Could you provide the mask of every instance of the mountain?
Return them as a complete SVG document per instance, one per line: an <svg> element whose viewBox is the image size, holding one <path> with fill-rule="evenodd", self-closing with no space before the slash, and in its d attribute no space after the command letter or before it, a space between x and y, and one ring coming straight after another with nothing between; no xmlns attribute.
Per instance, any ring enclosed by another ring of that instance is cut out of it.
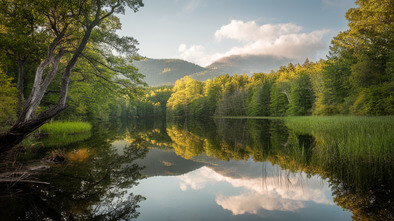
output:
<svg viewBox="0 0 394 221"><path fill-rule="evenodd" d="M206 69L202 67L192 63L183 60L177 59L153 59L148 58L138 61L133 61L133 65L138 68L140 72L146 76L144 79L150 86L169 85L174 85L175 81L185 76L193 74L193 73L205 71Z"/></svg>
<svg viewBox="0 0 394 221"><path fill-rule="evenodd" d="M176 59L152 59L148 58L138 61L133 61L133 63L145 77L145 81L151 86L166 85L173 85L175 81L185 76L189 76L194 79L201 81L204 81L208 79L212 79L220 75L227 74L231 75L236 74L242 74L244 73L249 74L261 72L268 73L272 70L275 70L282 66L294 61L287 58L265 55L234 55L219 59L205 68L187 61Z"/></svg>
<svg viewBox="0 0 394 221"><path fill-rule="evenodd" d="M281 66L286 65L294 61L287 58L267 55L234 55L232 56L224 57L216 61L210 65L206 67L204 71L192 74L191 77L197 80L203 81L209 78L213 78L220 75L225 74L233 75L234 74L248 74L257 73L261 72L268 73L272 70L276 70Z"/></svg>
<svg viewBox="0 0 394 221"><path fill-rule="evenodd" d="M224 57L216 61L210 65L205 67L212 70L218 70L222 71L226 73L236 73L241 74L246 73L246 74L263 72L268 74L271 70L276 69L283 65L287 65L289 63L293 61L283 57L272 56L268 55L234 55L232 56Z"/></svg>

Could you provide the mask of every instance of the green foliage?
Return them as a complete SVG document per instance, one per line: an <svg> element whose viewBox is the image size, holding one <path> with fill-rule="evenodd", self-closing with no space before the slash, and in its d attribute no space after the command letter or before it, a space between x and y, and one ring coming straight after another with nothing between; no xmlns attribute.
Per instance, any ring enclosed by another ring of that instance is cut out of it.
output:
<svg viewBox="0 0 394 221"><path fill-rule="evenodd" d="M265 79L264 83L256 89L252 96L247 109L247 115L250 116L269 116L270 114L270 105L271 99L270 95L271 91L271 85L269 81Z"/></svg>
<svg viewBox="0 0 394 221"><path fill-rule="evenodd" d="M55 134L71 134L78 133L87 132L91 130L92 126L90 123L86 122L63 122L55 121L43 125L40 129L42 133Z"/></svg>
<svg viewBox="0 0 394 221"><path fill-rule="evenodd" d="M172 93L172 88L167 86L163 87L159 87L147 88L145 91L145 95L138 96L133 99L130 104L131 108L127 112L128 116L151 117L166 117L166 108L167 102L170 97Z"/></svg>
<svg viewBox="0 0 394 221"><path fill-rule="evenodd" d="M314 96L312 90L312 86L309 78L306 74L302 74L296 78L292 83L291 88L290 99L289 108L287 111L289 114L294 116L305 115L311 114L312 104L313 106L314 100Z"/></svg>
<svg viewBox="0 0 394 221"><path fill-rule="evenodd" d="M270 109L272 117L273 116L285 116L286 112L288 108L289 101L285 93L283 93L281 88L280 85L281 84L274 83L272 87L270 96L271 98L271 104Z"/></svg>
<svg viewBox="0 0 394 221"><path fill-rule="evenodd" d="M358 115L389 115L394 112L393 108L394 106L394 93L392 89L388 88L388 85L384 86L373 86L363 90L359 92L357 97L351 108L352 113Z"/></svg>
<svg viewBox="0 0 394 221"><path fill-rule="evenodd" d="M177 81L176 82L174 88L174 92L168 100L167 105L167 111L172 115L178 115L181 113L186 116L188 116L190 111L188 107L191 102L203 96L203 84L187 76Z"/></svg>
<svg viewBox="0 0 394 221"><path fill-rule="evenodd" d="M11 125L16 120L17 100L17 90L13 83L12 82L13 79L9 77L5 74L0 71L0 124L2 125L0 128L5 129L1 127L8 125Z"/></svg>

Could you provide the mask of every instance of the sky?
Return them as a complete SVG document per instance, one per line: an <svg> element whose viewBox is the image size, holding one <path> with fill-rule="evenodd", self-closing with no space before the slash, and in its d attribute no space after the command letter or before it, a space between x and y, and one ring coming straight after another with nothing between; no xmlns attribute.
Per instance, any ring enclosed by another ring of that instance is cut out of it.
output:
<svg viewBox="0 0 394 221"><path fill-rule="evenodd" d="M289 58L293 60L303 61L307 58L312 61L326 58L329 48L330 40L341 31L347 30L347 21L344 16L348 9L356 6L353 0L144 0L144 5L137 13L127 9L125 15L119 15L123 30L118 31L118 35L134 37L139 43L139 54L146 57L159 59L170 58L177 58L186 60L202 66L206 66L223 57L234 55L269 55Z"/></svg>

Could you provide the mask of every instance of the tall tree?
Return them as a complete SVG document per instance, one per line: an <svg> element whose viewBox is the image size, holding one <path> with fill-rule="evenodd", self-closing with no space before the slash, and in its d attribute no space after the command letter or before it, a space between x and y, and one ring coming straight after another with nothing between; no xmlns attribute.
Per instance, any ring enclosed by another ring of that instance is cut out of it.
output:
<svg viewBox="0 0 394 221"><path fill-rule="evenodd" d="M50 42L45 59L38 65L32 90L24 105L17 122L10 130L0 136L0 152L8 150L23 140L27 135L58 114L67 108L67 94L73 69L78 60L83 54L84 50L88 44L91 37L95 32L110 33L107 35L102 35L101 40L116 42L119 40L127 41L132 45L134 45L131 39L114 39L116 36L107 31L101 24L112 18L116 18L114 14L124 13L127 6L136 12L139 8L143 6L142 0L77 0L73 1L65 0L32 0L28 2L30 7L36 12L42 14L44 19L39 29L44 30L49 36ZM59 70L59 64L65 62L65 67L62 73L59 96L56 104L38 114L36 112L50 84L51 84ZM110 67L120 72L124 72L135 83L140 84L139 77L129 70L123 70L119 67ZM124 80L120 79L118 83L125 84ZM132 50L134 48L131 47L126 49ZM119 52L124 52L122 48ZM14 0L16 2L23 0Z"/></svg>
<svg viewBox="0 0 394 221"><path fill-rule="evenodd" d="M291 87L290 99L289 108L287 111L289 115L306 115L311 114L311 110L314 102L314 96L313 94L311 82L309 76L305 74L302 74L293 80Z"/></svg>
<svg viewBox="0 0 394 221"><path fill-rule="evenodd" d="M47 35L45 31L39 31L39 28L42 24L43 16L35 11L29 1L25 0L16 1L12 0L1 0L0 15L0 48L5 52L1 58L4 65L6 60L10 60L11 64L17 66L17 73L13 77L17 78L18 100L19 112L22 112L23 98L23 94L25 86L25 67L27 62L36 62L40 60L45 53L45 41L48 40Z"/></svg>
<svg viewBox="0 0 394 221"><path fill-rule="evenodd" d="M187 117L189 114L189 110L188 106L194 100L203 96L203 87L202 83L191 78L187 76L176 81L174 88L174 92L168 100L167 105L168 110L170 114L175 115L182 115Z"/></svg>
<svg viewBox="0 0 394 221"><path fill-rule="evenodd" d="M383 114L393 114L394 96L394 92L392 88L393 74L392 62L393 52L393 36L394 4L392 0L356 0L358 7L350 9L346 14L349 29L339 34L333 38L330 55L330 59L340 59L340 63L349 65L345 68L350 71L351 92L347 103L351 103L350 111L355 114L367 114L374 115L378 113ZM375 99L379 99L388 95L392 98L388 101L382 102L378 109L374 106L374 102L369 102ZM344 69L341 66L340 71Z"/></svg>

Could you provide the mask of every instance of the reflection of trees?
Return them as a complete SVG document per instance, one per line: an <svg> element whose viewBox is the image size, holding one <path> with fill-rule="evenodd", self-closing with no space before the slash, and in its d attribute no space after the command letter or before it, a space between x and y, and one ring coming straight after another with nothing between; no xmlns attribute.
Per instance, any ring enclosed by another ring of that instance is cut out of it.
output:
<svg viewBox="0 0 394 221"><path fill-rule="evenodd" d="M203 122L194 121L190 121L186 124L180 120L167 123L167 131L169 135L174 143L173 146L177 154L187 158L191 158L200 154L204 153L209 156L213 156L218 159L225 160L235 159L236 160L246 160L251 157L258 161L262 161L270 147L270 122L266 121L262 123L255 123L255 121L220 119L215 119L215 122L207 120Z"/></svg>
<svg viewBox="0 0 394 221"><path fill-rule="evenodd" d="M146 150L136 143L126 146L122 155L118 155L114 149L107 145L99 148L92 149L93 154L86 160L82 162L76 163L71 162L67 167L52 168L42 179L50 181L53 186L57 188L55 192L49 191L47 197L51 199L48 203L57 210L76 218L87 219L97 219L102 220L122 218L134 218L139 215L136 211L139 202L144 199L142 196L134 195L128 191L131 187L137 185L137 181L143 177L140 173L141 167L131 162L146 155Z"/></svg>
<svg viewBox="0 0 394 221"><path fill-rule="evenodd" d="M368 154L361 154L355 149L342 149L338 147L341 143L350 142L359 136L354 124L349 129L341 128L341 133L350 134L354 137L344 136L337 136L338 132L334 130L318 131L311 131L302 125L302 130L290 129L281 121L257 120L215 119L215 123L209 122L198 123L190 121L186 125L182 122L167 124L167 130L179 155L189 158L203 153L224 160L245 160L251 157L256 161L270 160L273 164L278 164L284 169L288 169L292 171L304 172L311 176L317 174L324 178L328 178L334 195L334 201L343 208L352 211L354 219L363 220L373 219L382 220L388 220L393 219L392 210L393 206L392 180L393 163L389 159L390 152L379 151ZM380 140L384 145L388 140ZM359 133L365 133L364 129Z"/></svg>
<svg viewBox="0 0 394 221"><path fill-rule="evenodd" d="M170 137L174 141L173 146L174 149L176 154L181 156L186 159L189 159L200 154L204 151L203 146L205 141L201 138L186 130L180 129L178 129L174 126L172 126L167 128L167 132Z"/></svg>
<svg viewBox="0 0 394 221"><path fill-rule="evenodd" d="M89 220L115 220L136 218L139 214L136 210L140 201L144 200L143 196L133 194L130 189L137 184L143 177L140 172L142 167L132 162L146 155L147 149L137 141L124 147L121 152L110 144L124 135L125 127L116 127L110 124L96 126L101 130L93 132L93 136L85 142L72 146L75 150L68 153L70 160L61 165L54 165L40 176L40 180L49 182L50 185L28 184L18 184L14 188L20 192L16 197L5 198L8 203L13 204L12 211L0 212L1 218L13 220L17 217L22 220L42 220L46 219L59 220L65 219L70 220L76 219ZM4 205L3 199L0 199L0 206L5 209ZM68 152L71 146L67 146L64 150Z"/></svg>
<svg viewBox="0 0 394 221"><path fill-rule="evenodd" d="M339 174L331 174L331 177L329 178L334 197L334 202L343 208L352 212L353 214L352 218L355 220L393 220L394 218L392 212L394 207L393 198L392 178L390 174L393 170L387 171L388 167L385 168L381 171L376 171L377 168L369 168L364 165L360 165L356 172L353 171L349 173ZM357 182L348 182L345 176L354 176L350 179L360 175L356 173L364 173L368 176L364 179ZM376 169L372 172L370 169ZM384 175L380 173L384 171ZM358 183L361 181L362 184Z"/></svg>
<svg viewBox="0 0 394 221"><path fill-rule="evenodd" d="M126 130L125 135L123 139L130 143L136 142L137 141L147 147L151 148L168 149L172 149L172 142L171 138L167 135L165 121L162 119L158 120L148 119L137 119L130 121Z"/></svg>

